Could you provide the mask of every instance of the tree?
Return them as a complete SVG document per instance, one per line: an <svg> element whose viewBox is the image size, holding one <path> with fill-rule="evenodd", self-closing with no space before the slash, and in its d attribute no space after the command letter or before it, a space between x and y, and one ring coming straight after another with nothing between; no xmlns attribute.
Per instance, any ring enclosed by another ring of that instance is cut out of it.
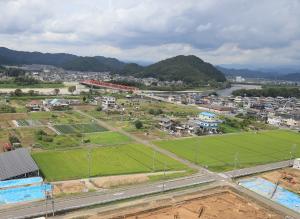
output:
<svg viewBox="0 0 300 219"><path fill-rule="evenodd" d="M56 96L60 93L60 89L56 88L54 89L54 93Z"/></svg>
<svg viewBox="0 0 300 219"><path fill-rule="evenodd" d="M16 96L21 96L23 94L22 90L18 88L18 89L15 90L14 93Z"/></svg>
<svg viewBox="0 0 300 219"><path fill-rule="evenodd" d="M69 88L68 86L68 90L73 96L74 91L76 90L76 86L70 86Z"/></svg>
<svg viewBox="0 0 300 219"><path fill-rule="evenodd" d="M30 96L34 96L35 92L34 90L29 90L28 93Z"/></svg>
<svg viewBox="0 0 300 219"><path fill-rule="evenodd" d="M134 124L135 124L136 129L141 129L143 127L143 123L139 120L136 120Z"/></svg>

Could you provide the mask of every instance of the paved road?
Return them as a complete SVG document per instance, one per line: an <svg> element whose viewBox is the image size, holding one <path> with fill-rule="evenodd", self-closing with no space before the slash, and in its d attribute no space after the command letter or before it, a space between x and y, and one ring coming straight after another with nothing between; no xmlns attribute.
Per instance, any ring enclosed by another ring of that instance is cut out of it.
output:
<svg viewBox="0 0 300 219"><path fill-rule="evenodd" d="M288 161L284 161L273 163L252 167L241 169L230 171L224 173L220 176L224 176L226 178L233 178L245 176L259 173L274 170L288 167L293 165L293 160L286 160Z"/></svg>
<svg viewBox="0 0 300 219"><path fill-rule="evenodd" d="M135 186L127 189L121 190L113 190L107 193L99 193L95 192L80 196L65 197L56 199L54 203L54 208L55 212L59 212L65 210L73 210L78 209L84 207L115 201L152 194L158 193L163 191L167 191L180 188L212 182L216 179L205 175L194 175L196 176L181 178L182 179L171 180L164 182L142 185ZM0 219L10 219L29 218L41 216L46 214L46 201L41 201L34 203L28 204L18 207L0 210ZM52 213L52 206L51 201L48 201L47 206L48 206L47 211L49 215Z"/></svg>

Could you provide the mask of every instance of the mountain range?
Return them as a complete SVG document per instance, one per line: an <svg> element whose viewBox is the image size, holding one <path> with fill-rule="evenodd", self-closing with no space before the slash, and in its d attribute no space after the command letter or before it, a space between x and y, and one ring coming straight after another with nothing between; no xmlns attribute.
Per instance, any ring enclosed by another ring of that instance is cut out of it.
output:
<svg viewBox="0 0 300 219"><path fill-rule="evenodd" d="M227 68L219 66L217 66L215 67L225 75L228 76L236 77L234 76L241 76L245 78L259 78L277 80L296 81L300 81L300 73L288 73L272 71L265 71L259 70L245 69L247 68L241 69Z"/></svg>
<svg viewBox="0 0 300 219"><path fill-rule="evenodd" d="M181 55L164 60L158 62L147 66L142 66L135 63L126 63L114 58L109 58L101 56L86 57L63 53L53 53L27 52L11 50L4 47L0 47L0 65L12 65L35 64L51 65L62 68L66 70L81 71L97 71L101 72L106 71L123 75L130 75L138 77L153 77L158 79L171 81L176 80L181 80L187 83L191 83L195 84L200 83L205 83L211 81L223 82L226 81L225 75L212 65L193 55L185 56Z"/></svg>

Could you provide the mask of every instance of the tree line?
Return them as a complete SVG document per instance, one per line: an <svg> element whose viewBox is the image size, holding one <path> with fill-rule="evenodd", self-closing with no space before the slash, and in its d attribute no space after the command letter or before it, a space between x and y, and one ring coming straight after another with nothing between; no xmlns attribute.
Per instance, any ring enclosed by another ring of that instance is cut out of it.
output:
<svg viewBox="0 0 300 219"><path fill-rule="evenodd" d="M287 98L292 97L300 98L300 89L298 88L294 88L280 87L276 88L272 87L273 88L254 89L248 89L250 90L245 89L242 89L234 91L233 92L232 94L235 96L239 96L258 97L275 97L279 96Z"/></svg>

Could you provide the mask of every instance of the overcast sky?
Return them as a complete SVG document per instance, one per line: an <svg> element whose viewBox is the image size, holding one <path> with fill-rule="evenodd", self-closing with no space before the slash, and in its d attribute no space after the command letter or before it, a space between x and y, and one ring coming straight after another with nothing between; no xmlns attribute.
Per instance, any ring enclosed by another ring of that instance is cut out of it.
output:
<svg viewBox="0 0 300 219"><path fill-rule="evenodd" d="M229 64L262 67L281 65L299 65L300 55L300 0L109 0L0 0L0 46L18 50L52 52L64 52L82 55L100 55L118 58L122 60L152 62L180 54L194 54L205 60L214 64Z"/></svg>

